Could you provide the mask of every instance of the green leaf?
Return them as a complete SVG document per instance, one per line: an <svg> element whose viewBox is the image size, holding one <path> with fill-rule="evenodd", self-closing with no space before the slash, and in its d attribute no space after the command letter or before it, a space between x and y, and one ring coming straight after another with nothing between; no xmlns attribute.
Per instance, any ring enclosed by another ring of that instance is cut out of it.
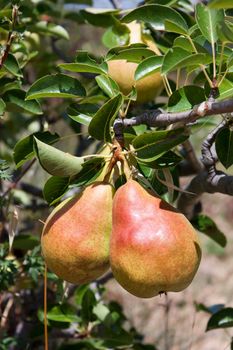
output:
<svg viewBox="0 0 233 350"><path fill-rule="evenodd" d="M147 48L147 46L143 44L130 44L132 45L116 47L109 50L106 56L106 60L118 60L122 59L126 60L130 62L135 62L137 63L148 57L155 56L155 52Z"/></svg>
<svg viewBox="0 0 233 350"><path fill-rule="evenodd" d="M126 45L128 43L129 39L129 29L126 25L120 24L122 25L116 25L107 29L102 38L102 41L104 45L108 48L112 48L118 46Z"/></svg>
<svg viewBox="0 0 233 350"><path fill-rule="evenodd" d="M113 331L109 329L105 329L102 334L101 339L103 339L105 347L106 346L109 350L109 348L114 349L132 345L133 341L133 335L122 328L118 329L120 330Z"/></svg>
<svg viewBox="0 0 233 350"><path fill-rule="evenodd" d="M225 128L221 130L218 132L215 143L216 151L219 159L226 169L233 165L233 130L230 129L232 128Z"/></svg>
<svg viewBox="0 0 233 350"><path fill-rule="evenodd" d="M7 17L10 21L12 15L12 11L9 7L9 9L5 8L5 9L0 10L0 18L3 19ZM2 6L3 6L2 2L1 5Z"/></svg>
<svg viewBox="0 0 233 350"><path fill-rule="evenodd" d="M178 0L146 0L146 2L145 0L146 4L154 4L167 5L169 6L174 4L178 2Z"/></svg>
<svg viewBox="0 0 233 350"><path fill-rule="evenodd" d="M227 63L228 67L232 67L233 65L233 52L229 57L228 55Z"/></svg>
<svg viewBox="0 0 233 350"><path fill-rule="evenodd" d="M145 164L154 169L160 169L164 168L173 167L177 165L182 159L182 158L172 151L169 151L165 153L160 157L149 163L147 161L144 163L141 160L140 163Z"/></svg>
<svg viewBox="0 0 233 350"><path fill-rule="evenodd" d="M127 23L131 22L135 20L142 21L147 23L151 25L154 30L165 30L165 20L168 20L176 24L185 31L187 31L188 27L186 22L182 16L176 11L168 6L158 5L147 5L136 8L127 14L127 15L122 18L122 22Z"/></svg>
<svg viewBox="0 0 233 350"><path fill-rule="evenodd" d="M67 113L69 117L75 121L84 125L88 126L91 120L93 115L96 113L99 108L98 105L96 105L87 103L85 104L73 104L67 109Z"/></svg>
<svg viewBox="0 0 233 350"><path fill-rule="evenodd" d="M70 344L66 343L61 345L61 347L59 347L59 350L108 350L105 348L107 347L103 345L103 341L102 340L97 338L90 337L83 340L79 340L78 342L72 342L72 344Z"/></svg>
<svg viewBox="0 0 233 350"><path fill-rule="evenodd" d="M44 131L46 132L40 132L34 133L18 141L14 147L14 150L13 157L17 167L19 167L25 163L27 161L33 158L34 154L33 143L33 138L34 136L38 139L44 142L52 144L53 143L59 140L59 135L55 133L56 134L52 134L48 131Z"/></svg>
<svg viewBox="0 0 233 350"><path fill-rule="evenodd" d="M161 68L162 64L163 57L161 56L153 56L147 58L140 63L138 65L136 69L135 74L134 76L136 81L137 81L156 72L159 72Z"/></svg>
<svg viewBox="0 0 233 350"><path fill-rule="evenodd" d="M70 188L75 187L79 187L85 185L87 185L95 181L99 176L103 170L105 163L104 158L101 158L101 154L100 157L94 157L94 158L87 161L83 164L83 169L80 171L72 182L72 185L70 185Z"/></svg>
<svg viewBox="0 0 233 350"><path fill-rule="evenodd" d="M227 308L221 309L221 310L213 314L210 318L207 325L206 331L213 330L213 329L226 328L233 327L233 308L229 307Z"/></svg>
<svg viewBox="0 0 233 350"><path fill-rule="evenodd" d="M127 182L127 180L125 174L121 174L116 180L114 184L115 190L116 190Z"/></svg>
<svg viewBox="0 0 233 350"><path fill-rule="evenodd" d="M218 100L223 100L225 99L233 96L233 83L232 81L225 78L221 84L219 88L220 97L219 95Z"/></svg>
<svg viewBox="0 0 233 350"><path fill-rule="evenodd" d="M188 30L188 27L186 30L181 26L177 24L177 23L170 20L165 20L165 29L166 31L180 34L184 35L187 34Z"/></svg>
<svg viewBox="0 0 233 350"><path fill-rule="evenodd" d="M163 63L162 66L162 74L166 74L171 71L175 70L179 68L185 68L188 66L190 66L203 64L210 63L210 57L206 54L201 53L195 54L190 54L190 52L183 49L179 47L175 47L168 50L168 51L164 57Z"/></svg>
<svg viewBox="0 0 233 350"><path fill-rule="evenodd" d="M31 250L40 244L40 239L39 241L38 237L32 235L28 235L20 234L22 235L18 235L14 238L13 245L13 249L25 250L26 251Z"/></svg>
<svg viewBox="0 0 233 350"><path fill-rule="evenodd" d="M6 107L6 105L3 99L0 98L0 116L3 115Z"/></svg>
<svg viewBox="0 0 233 350"><path fill-rule="evenodd" d="M145 162L151 162L155 160L174 147L183 142L188 138L188 135L185 133L183 128L178 129L162 131L156 131L148 133L143 134L135 137L132 143L134 147L137 154L137 160Z"/></svg>
<svg viewBox="0 0 233 350"><path fill-rule="evenodd" d="M75 308L72 306L67 304L63 304L61 305L55 306L47 312L47 319L52 321L61 322L67 322L69 323L74 322L78 322L80 321L80 317L77 316L77 312Z"/></svg>
<svg viewBox="0 0 233 350"><path fill-rule="evenodd" d="M99 302L95 307L94 305L93 312L97 317L100 321L104 321L104 320L109 313L110 311L107 307L107 306L102 303L104 302Z"/></svg>
<svg viewBox="0 0 233 350"><path fill-rule="evenodd" d="M81 157L76 157L70 154L61 151L45 143L34 137L34 148L38 159L42 167L50 174L56 176L68 177L73 176L78 173L82 168L82 164L85 160Z"/></svg>
<svg viewBox="0 0 233 350"><path fill-rule="evenodd" d="M54 205L64 194L68 188L69 182L69 177L52 176L52 177L49 178L45 184L43 190L43 194L44 198L48 203L50 205Z"/></svg>
<svg viewBox="0 0 233 350"><path fill-rule="evenodd" d="M82 103L91 104L102 104L102 103L107 101L108 100L107 96L104 95L100 93L96 95L91 95L84 98L82 98Z"/></svg>
<svg viewBox="0 0 233 350"><path fill-rule="evenodd" d="M233 8L233 5L232 0L214 0L208 3L209 8L222 9L224 8L227 9Z"/></svg>
<svg viewBox="0 0 233 350"><path fill-rule="evenodd" d="M196 7L196 20L199 28L204 36L210 43L214 44L218 39L217 29L217 25L223 21L224 19L224 11L222 10L217 10L208 8L208 7L201 3L198 3Z"/></svg>
<svg viewBox="0 0 233 350"><path fill-rule="evenodd" d="M9 53L6 60L3 65L6 70L10 73L17 77L23 77L22 73L20 69L19 64L15 56L14 55Z"/></svg>
<svg viewBox="0 0 233 350"><path fill-rule="evenodd" d="M25 102L26 92L22 90L10 90L5 93L3 97L5 102L7 103L7 109L11 106L16 106L30 113L38 115L43 113L40 105L38 101L34 99Z"/></svg>
<svg viewBox="0 0 233 350"><path fill-rule="evenodd" d="M225 236L218 228L214 222L211 218L205 215L199 214L193 218L191 222L196 229L201 232L205 234L210 238L220 245L221 247L225 247L227 243L226 237Z"/></svg>
<svg viewBox="0 0 233 350"><path fill-rule="evenodd" d="M86 21L95 26L104 27L109 27L115 25L115 24L117 21L117 20L114 16L114 14L116 14L120 11L118 10L110 10L94 9L90 8L86 10L81 10L80 13Z"/></svg>
<svg viewBox="0 0 233 350"><path fill-rule="evenodd" d="M41 78L34 82L31 86L27 92L26 96L26 100L29 100L37 98L44 98L53 97L68 98L86 96L86 92L84 88L78 80L72 77L62 74L57 74L55 75L48 75Z"/></svg>
<svg viewBox="0 0 233 350"><path fill-rule="evenodd" d="M174 45L172 46L176 47L180 47L186 51L193 52L194 52L194 49L192 45L188 39L188 38L181 36L177 37L174 41Z"/></svg>
<svg viewBox="0 0 233 350"><path fill-rule="evenodd" d="M85 285L80 285L76 290L74 295L76 304L80 306L81 306L83 299L83 298L85 294L88 290L89 289L89 285L87 284Z"/></svg>
<svg viewBox="0 0 233 350"><path fill-rule="evenodd" d="M153 345L145 344L141 344L141 343L139 344L134 344L133 349L134 350L156 350L157 348Z"/></svg>
<svg viewBox="0 0 233 350"><path fill-rule="evenodd" d="M95 320L96 316L93 313L93 309L97 302L96 299L95 295L93 291L89 289L87 289L87 290L83 296L82 299L81 310L81 314L82 320L87 322L88 323L91 321Z"/></svg>
<svg viewBox="0 0 233 350"><path fill-rule="evenodd" d="M119 92L120 90L118 85L112 78L107 75L100 75L95 78L95 79L97 83L101 90L103 90L105 94L109 96L110 98L115 96L120 93Z"/></svg>
<svg viewBox="0 0 233 350"><path fill-rule="evenodd" d="M227 22L222 21L222 22L217 25L217 30L218 36L221 41L226 43L230 43L233 42L233 28L230 27Z"/></svg>
<svg viewBox="0 0 233 350"><path fill-rule="evenodd" d="M66 70L74 72L83 72L100 74L107 73L107 64L104 62L99 63L90 57L86 51L78 51L77 53L76 62L74 63L67 63L59 64L59 68L60 67Z"/></svg>
<svg viewBox="0 0 233 350"><path fill-rule="evenodd" d="M98 111L94 116L89 125L89 129L88 130L90 135L98 140L103 140L109 142L111 142L110 126L117 114L123 102L123 98L121 94L118 94L118 95L114 97L105 103Z"/></svg>
<svg viewBox="0 0 233 350"><path fill-rule="evenodd" d="M16 90L21 89L21 85L20 81L9 79L11 78L2 78L1 80L0 78L1 90L1 94L3 94L8 91L11 90Z"/></svg>
<svg viewBox="0 0 233 350"><path fill-rule="evenodd" d="M191 109L196 105L206 100L205 93L204 89L198 86L192 85L188 85L190 86L184 86L184 87L177 90L169 97L168 107L168 111L171 112L178 112L187 110Z"/></svg>
<svg viewBox="0 0 233 350"><path fill-rule="evenodd" d="M59 38L69 40L69 35L66 29L63 27L62 26L47 22L48 21L41 21L39 22L35 22L35 24L31 26L28 27L28 30L32 31L30 32L35 32L40 34L44 34L49 36L53 36Z"/></svg>

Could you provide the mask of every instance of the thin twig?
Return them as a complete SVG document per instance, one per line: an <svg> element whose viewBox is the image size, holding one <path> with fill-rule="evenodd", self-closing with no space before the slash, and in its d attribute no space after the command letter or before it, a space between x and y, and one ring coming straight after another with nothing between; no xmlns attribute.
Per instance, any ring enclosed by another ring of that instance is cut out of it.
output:
<svg viewBox="0 0 233 350"><path fill-rule="evenodd" d="M6 197L17 185L20 181L27 173L35 162L36 160L36 158L34 158L23 170L16 180L12 183L10 185L8 189L2 194L2 198Z"/></svg>
<svg viewBox="0 0 233 350"><path fill-rule="evenodd" d="M9 31L5 49L1 57L0 58L0 69L2 68L7 58L10 51L11 46L13 41L15 38L15 34L13 33L15 25L17 20L18 14L18 9L19 9L17 5L14 5L12 11L12 19L11 30Z"/></svg>
<svg viewBox="0 0 233 350"><path fill-rule="evenodd" d="M208 82L210 87L212 87L212 83L211 79L210 79L205 67L203 64L200 64L200 66ZM198 52L192 39L188 34L187 38L192 46L195 53L198 54Z"/></svg>
<svg viewBox="0 0 233 350"><path fill-rule="evenodd" d="M113 7L113 8L118 9L120 9L121 8L120 3L118 0L109 0Z"/></svg>

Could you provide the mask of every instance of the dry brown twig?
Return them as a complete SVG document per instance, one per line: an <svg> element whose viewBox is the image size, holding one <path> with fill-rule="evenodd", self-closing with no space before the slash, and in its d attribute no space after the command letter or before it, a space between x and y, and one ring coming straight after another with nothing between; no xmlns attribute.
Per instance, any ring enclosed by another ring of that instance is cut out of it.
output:
<svg viewBox="0 0 233 350"><path fill-rule="evenodd" d="M5 48L0 58L0 69L2 68L7 58L11 48L12 43L15 38L14 28L17 21L18 15L18 11L19 9L17 5L14 5L12 11L12 17L11 30L9 31L7 39Z"/></svg>

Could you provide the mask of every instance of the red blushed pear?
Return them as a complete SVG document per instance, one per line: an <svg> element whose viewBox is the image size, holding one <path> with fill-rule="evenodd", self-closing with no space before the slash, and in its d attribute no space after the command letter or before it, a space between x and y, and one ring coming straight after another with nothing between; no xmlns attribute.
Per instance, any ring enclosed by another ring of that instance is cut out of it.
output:
<svg viewBox="0 0 233 350"><path fill-rule="evenodd" d="M114 276L121 286L133 295L144 298L149 298L157 295L163 292L167 292L171 291L176 292L183 290L190 284L194 277L198 268L201 257L201 251L197 234L193 227L184 215L160 198L155 196L149 191L146 190L134 180L130 180L118 189L114 197L113 204L113 225L110 246L110 262L112 270Z"/></svg>
<svg viewBox="0 0 233 350"><path fill-rule="evenodd" d="M52 211L46 222L42 233L41 242L43 255L49 269L55 273L60 278L75 284L84 284L92 281L99 277L107 271L109 267L109 241L112 225L112 200L114 189L110 184L102 182L97 182L85 188L84 191L77 195L64 201Z"/></svg>

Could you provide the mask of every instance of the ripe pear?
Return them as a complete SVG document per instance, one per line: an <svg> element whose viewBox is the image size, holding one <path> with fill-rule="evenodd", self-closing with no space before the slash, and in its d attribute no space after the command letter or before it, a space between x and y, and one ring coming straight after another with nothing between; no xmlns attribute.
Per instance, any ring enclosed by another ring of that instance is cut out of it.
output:
<svg viewBox="0 0 233 350"><path fill-rule="evenodd" d="M113 204L113 222L112 233L110 243L110 263L113 274L116 279L122 287L132 294L142 298L149 298L168 291L178 292L186 288L192 281L200 263L201 255L201 251L197 234L192 226L185 216L163 200L142 187L134 180L130 180L118 189L114 197Z"/></svg>
<svg viewBox="0 0 233 350"><path fill-rule="evenodd" d="M109 240L112 224L112 206L113 188L110 184L98 181L84 189L84 191L73 197L65 200L57 207L52 211L45 224L41 237L42 251L45 260L49 269L55 273L60 278L75 284L84 284L92 281L99 277L107 271L109 267Z"/></svg>
<svg viewBox="0 0 233 350"><path fill-rule="evenodd" d="M134 62L129 62L126 60L121 59L119 60L112 60L108 61L108 73L118 84L121 90L125 95L129 94L133 86L137 87L136 88L137 94L137 103L145 103L151 101L160 94L163 88L163 81L161 76L159 72L154 73L148 76L143 78L136 82L134 76L138 64ZM154 42L147 38L147 36L143 37L141 33L141 24L134 22L127 24L127 25L130 30L130 44L137 43L143 43L148 45L148 47L158 55L160 54L159 50Z"/></svg>

